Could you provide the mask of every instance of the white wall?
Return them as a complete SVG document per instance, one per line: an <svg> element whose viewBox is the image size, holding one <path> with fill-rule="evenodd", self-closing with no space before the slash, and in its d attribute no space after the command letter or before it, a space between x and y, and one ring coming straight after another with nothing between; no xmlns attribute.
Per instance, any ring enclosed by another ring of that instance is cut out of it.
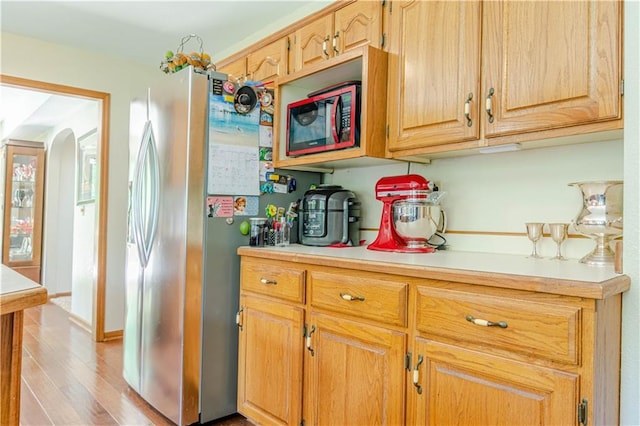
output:
<svg viewBox="0 0 640 426"><path fill-rule="evenodd" d="M164 75L156 67L124 62L115 57L110 57L91 52L3 32L1 38L2 65L1 72L7 75L110 93L111 97L110 125L109 180L107 223L107 261L105 331L122 330L124 318L124 271L127 199L129 102L134 96L144 92L145 88L155 79L160 79Z"/></svg>
<svg viewBox="0 0 640 426"><path fill-rule="evenodd" d="M93 324L93 308L95 295L93 282L95 282L97 270L95 268L96 240L95 242L96 203L89 203L85 204L74 206L73 236L73 247L72 256L73 260L72 269L72 285L71 312L83 320L88 324Z"/></svg>
<svg viewBox="0 0 640 426"><path fill-rule="evenodd" d="M65 167L70 170L59 171L60 174L71 173L68 188L59 188L54 194L48 193L46 198L60 197L56 202L63 201L69 205L60 206L60 210L70 211L71 221L66 221L67 217L50 220L49 206L45 203L45 232L61 232L57 225L70 225L71 229L67 236L61 235L62 240L57 240L50 245L48 240L44 243L49 253L54 250L61 253L56 255L67 256L50 265L57 270L56 279L62 281L53 285L62 285L66 276L69 280L68 289L72 294L71 303L71 312L89 325L93 325L93 310L95 295L94 289L97 277L95 267L97 248L95 237L95 228L97 221L96 203L76 205L77 180L76 160L78 140L91 131L99 127L100 119L99 101L94 101L89 103L75 113L72 118L58 125L51 134L55 135L60 129L72 130L74 135L73 148L66 158L58 158L58 162L49 156L48 160L47 175L56 172L56 168ZM46 263L45 276L49 275L49 262ZM47 146L51 146L54 140L47 140ZM52 190L50 184L46 182L47 189ZM46 287L53 283L46 281ZM68 253L72 253L70 260Z"/></svg>
<svg viewBox="0 0 640 426"><path fill-rule="evenodd" d="M476 235L450 233L446 235L448 246L451 250L530 254L532 246L525 234L524 222L572 222L582 209L581 192L567 183L594 180L623 180L623 142L619 140L502 153L433 160L430 165L397 162L381 167L365 167L341 170L325 176L325 183L337 183L356 192L362 203L362 228L378 228L382 204L375 199L374 184L381 176L417 173L438 184L440 190L447 193L442 202L448 221L447 226L450 231L476 232ZM580 258L596 246L591 240L584 238L571 238L563 244L563 252L567 257ZM538 248L542 256L555 255L556 246L550 238L545 237L539 243ZM482 233L518 233L522 236L493 236ZM362 235L371 243L377 232L367 232Z"/></svg>

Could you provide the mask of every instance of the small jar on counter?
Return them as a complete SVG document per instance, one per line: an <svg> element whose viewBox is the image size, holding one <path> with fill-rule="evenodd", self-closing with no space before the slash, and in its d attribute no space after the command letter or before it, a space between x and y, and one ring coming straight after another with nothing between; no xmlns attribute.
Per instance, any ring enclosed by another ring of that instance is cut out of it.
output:
<svg viewBox="0 0 640 426"><path fill-rule="evenodd" d="M250 218L250 236L249 245L254 246L261 247L265 245L265 231L267 219L265 218Z"/></svg>

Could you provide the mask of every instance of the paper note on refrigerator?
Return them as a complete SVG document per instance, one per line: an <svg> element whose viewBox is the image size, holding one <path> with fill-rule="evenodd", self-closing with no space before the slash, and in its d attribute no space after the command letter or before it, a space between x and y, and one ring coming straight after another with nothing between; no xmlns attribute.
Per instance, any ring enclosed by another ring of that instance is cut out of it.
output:
<svg viewBox="0 0 640 426"><path fill-rule="evenodd" d="M231 194L260 195L259 182L259 155L258 151L255 147L251 147L227 145L215 145L211 144L209 148L208 188L207 189L208 194Z"/></svg>
<svg viewBox="0 0 640 426"><path fill-rule="evenodd" d="M259 111L258 107L248 114L241 114L234 108L233 97L227 99L221 95L211 94L209 102L209 142L207 184L207 192L211 195L260 195L259 168Z"/></svg>

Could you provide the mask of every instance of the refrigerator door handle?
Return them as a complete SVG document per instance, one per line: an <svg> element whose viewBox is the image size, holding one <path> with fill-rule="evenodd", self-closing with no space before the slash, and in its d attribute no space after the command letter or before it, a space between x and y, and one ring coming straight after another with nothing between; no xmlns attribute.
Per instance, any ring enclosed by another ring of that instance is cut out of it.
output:
<svg viewBox="0 0 640 426"><path fill-rule="evenodd" d="M136 162L134 173L134 180L132 192L132 204L133 228L136 239L136 245L140 262L143 268L147 266L151 253L151 249L155 238L158 219L159 201L159 165L157 149L153 132L151 121L146 121L145 127Z"/></svg>

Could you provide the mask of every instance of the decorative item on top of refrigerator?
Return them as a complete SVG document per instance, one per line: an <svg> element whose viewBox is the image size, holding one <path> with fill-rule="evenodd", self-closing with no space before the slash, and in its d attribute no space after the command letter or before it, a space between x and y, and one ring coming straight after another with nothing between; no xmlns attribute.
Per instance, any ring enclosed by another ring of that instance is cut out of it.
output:
<svg viewBox="0 0 640 426"><path fill-rule="evenodd" d="M161 61L160 68L164 73L174 73L191 66L195 70L202 72L211 70L215 70L215 66L211 63L211 56L207 53L203 51L203 41L197 34L191 34L183 37L175 53L170 50L165 53L165 58ZM194 39L199 43L199 52L193 51L188 53L184 53L185 44Z"/></svg>

